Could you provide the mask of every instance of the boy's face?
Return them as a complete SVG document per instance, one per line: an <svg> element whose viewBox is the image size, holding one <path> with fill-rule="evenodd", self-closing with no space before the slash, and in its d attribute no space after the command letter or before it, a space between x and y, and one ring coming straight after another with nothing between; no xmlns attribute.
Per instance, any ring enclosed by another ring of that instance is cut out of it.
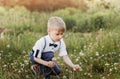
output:
<svg viewBox="0 0 120 79"><path fill-rule="evenodd" d="M64 31L59 29L48 29L48 33L53 41L55 42L60 41L60 40L63 36L64 35Z"/></svg>

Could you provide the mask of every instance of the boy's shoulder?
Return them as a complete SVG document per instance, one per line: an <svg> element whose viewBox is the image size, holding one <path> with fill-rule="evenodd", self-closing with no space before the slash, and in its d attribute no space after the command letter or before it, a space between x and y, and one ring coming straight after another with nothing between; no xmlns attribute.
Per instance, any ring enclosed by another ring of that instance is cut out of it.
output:
<svg viewBox="0 0 120 79"><path fill-rule="evenodd" d="M46 35L41 37L37 40L42 40L46 39L48 35Z"/></svg>

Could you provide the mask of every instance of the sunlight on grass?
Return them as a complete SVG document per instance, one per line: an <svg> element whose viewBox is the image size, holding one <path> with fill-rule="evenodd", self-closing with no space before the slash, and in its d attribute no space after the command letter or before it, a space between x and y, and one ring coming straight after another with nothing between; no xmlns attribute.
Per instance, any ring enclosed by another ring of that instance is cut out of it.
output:
<svg viewBox="0 0 120 79"><path fill-rule="evenodd" d="M27 8L21 7L16 7L9 9L7 9L0 7L0 19L1 17L0 24L0 60L1 64L0 77L2 79L31 79L35 78L35 75L33 75L30 69L31 64L29 60L29 55L32 47L35 42L41 37L46 34L46 30L47 20L50 16L58 16L62 17L65 21L67 25L68 30L65 34L64 38L67 47L68 53L70 57L74 63L78 63L82 68L82 71L78 72L75 72L69 67L64 63L63 63L61 58L56 56L57 62L60 66L62 70L62 74L61 72L60 77L62 79L115 79L119 79L120 69L120 33L119 29L120 24L119 19L120 21L120 15L118 11L114 10L103 10L95 12L91 10L92 11L83 12L83 11L72 8L68 8L60 10L55 11L50 13L40 12L42 13L36 12L31 12L26 9Z"/></svg>

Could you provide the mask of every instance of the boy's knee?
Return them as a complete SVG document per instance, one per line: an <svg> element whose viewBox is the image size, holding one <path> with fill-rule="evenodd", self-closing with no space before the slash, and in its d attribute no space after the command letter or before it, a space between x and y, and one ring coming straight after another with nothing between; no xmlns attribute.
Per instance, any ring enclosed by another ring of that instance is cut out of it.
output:
<svg viewBox="0 0 120 79"><path fill-rule="evenodd" d="M59 75L61 72L61 70L58 65L55 65L54 68L55 74Z"/></svg>

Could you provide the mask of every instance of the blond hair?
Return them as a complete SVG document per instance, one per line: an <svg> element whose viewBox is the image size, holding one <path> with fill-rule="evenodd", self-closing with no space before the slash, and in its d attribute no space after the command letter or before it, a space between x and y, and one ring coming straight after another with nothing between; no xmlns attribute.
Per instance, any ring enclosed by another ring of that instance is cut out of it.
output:
<svg viewBox="0 0 120 79"><path fill-rule="evenodd" d="M58 28L63 30L64 32L66 29L66 25L62 18L55 16L50 18L49 18L47 26L49 29L53 29Z"/></svg>

